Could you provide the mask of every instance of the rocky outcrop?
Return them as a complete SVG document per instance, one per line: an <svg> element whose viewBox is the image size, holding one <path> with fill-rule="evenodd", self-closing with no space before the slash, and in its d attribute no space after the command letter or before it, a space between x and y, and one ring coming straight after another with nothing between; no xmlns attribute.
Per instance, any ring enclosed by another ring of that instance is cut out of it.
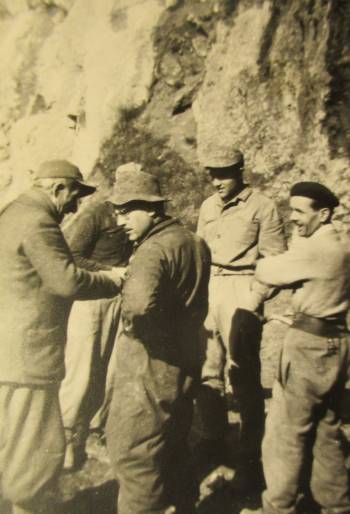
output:
<svg viewBox="0 0 350 514"><path fill-rule="evenodd" d="M75 162L87 173L92 169L99 156L101 145L105 139L111 137L120 109L140 107L148 100L153 77L153 50L152 32L164 7L156 0L147 0L147 10L143 1L97 0L21 0L2 0L0 9L2 30L1 55L2 80L0 86L0 113L3 120L3 132L0 144L0 153L3 185L12 180L11 193L15 194L25 185L30 174L42 160L55 157L69 158Z"/></svg>
<svg viewBox="0 0 350 514"><path fill-rule="evenodd" d="M210 189L202 169L206 156L213 147L235 144L245 152L247 173L253 181L283 203L292 182L304 179L320 180L334 189L343 200L336 216L344 223L349 224L350 197L347 192L350 149L349 128L350 99L349 95L350 59L349 37L350 4L345 0L11 0L0 0L0 65L3 79L0 84L0 110L2 129L0 140L0 187L4 192L0 201L24 187L38 162L51 157L67 157L78 163L84 171L108 188L112 184L114 168L128 160L140 161L146 168L159 175L166 191L172 198L172 209L191 224L195 223L197 208Z"/></svg>

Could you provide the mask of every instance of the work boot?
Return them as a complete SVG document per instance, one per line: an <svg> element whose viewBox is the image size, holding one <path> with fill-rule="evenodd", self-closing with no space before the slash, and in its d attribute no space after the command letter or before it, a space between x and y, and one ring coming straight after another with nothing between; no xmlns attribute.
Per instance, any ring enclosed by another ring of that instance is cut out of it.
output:
<svg viewBox="0 0 350 514"><path fill-rule="evenodd" d="M256 492L261 492L264 488L265 482L261 462L251 462L247 464L240 464L237 468L233 479L230 485L231 491L235 494L242 494Z"/></svg>
<svg viewBox="0 0 350 514"><path fill-rule="evenodd" d="M228 451L225 439L220 437L219 439L203 439L196 444L193 451L197 465L203 475L205 475L210 471L218 466L226 463Z"/></svg>

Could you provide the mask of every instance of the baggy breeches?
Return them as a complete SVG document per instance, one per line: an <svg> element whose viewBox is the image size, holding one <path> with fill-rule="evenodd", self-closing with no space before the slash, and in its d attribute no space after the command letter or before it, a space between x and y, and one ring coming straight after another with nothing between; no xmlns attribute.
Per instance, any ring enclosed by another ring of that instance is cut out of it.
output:
<svg viewBox="0 0 350 514"><path fill-rule="evenodd" d="M53 385L32 387L0 384L0 467L2 496L11 503L30 508L45 503L49 496L53 494L58 476L62 468L65 446L64 433L58 398L58 385Z"/></svg>
<svg viewBox="0 0 350 514"><path fill-rule="evenodd" d="M241 417L241 441L242 449L253 456L259 455L264 423L264 398L260 378L261 367L259 353L261 341L247 341L246 358L238 360L232 372L227 373L228 353L232 328L232 320L237 308L250 309L251 301L251 294L250 287L253 279L253 275L220 275L211 277L209 288L209 312L204 327L204 340L206 355L202 370L202 387L197 400L198 410L204 436L209 438L222 437L225 429L226 413L224 417L218 406L221 398L221 405L225 390L225 379L228 375L235 396L238 400Z"/></svg>
<svg viewBox="0 0 350 514"><path fill-rule="evenodd" d="M192 468L187 446L187 437L190 429L192 417L192 398L181 391L181 376L179 369L160 359L154 359L149 356L140 341L128 337L122 334L118 341L114 392L107 424L107 446L113 469L119 483L118 514L163 514L169 506L174 505L178 514L190 514L194 508L194 503L198 492L195 474Z"/></svg>
<svg viewBox="0 0 350 514"><path fill-rule="evenodd" d="M306 472L313 498L319 503L325 514L350 513L350 502L348 480L344 454L342 448L340 425L340 402L349 373L350 357L350 338L328 339L291 328L287 333L282 350L273 392L273 396L266 423L266 432L263 443L263 465L267 488L263 495L264 514L295 514L297 497ZM308 458L312 452L311 465L306 466Z"/></svg>

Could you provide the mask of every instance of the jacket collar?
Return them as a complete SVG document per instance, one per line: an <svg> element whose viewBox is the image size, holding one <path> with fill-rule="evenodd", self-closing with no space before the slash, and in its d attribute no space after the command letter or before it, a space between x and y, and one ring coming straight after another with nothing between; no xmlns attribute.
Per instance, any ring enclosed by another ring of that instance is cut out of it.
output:
<svg viewBox="0 0 350 514"><path fill-rule="evenodd" d="M178 220L174 218L168 217L165 218L165 219L159 222L154 226L151 229L144 237L144 238L134 244L135 248L139 246L145 241L166 228L172 225L178 225L180 224Z"/></svg>
<svg viewBox="0 0 350 514"><path fill-rule="evenodd" d="M18 197L17 201L21 203L45 210L45 211L59 223L61 222L61 217L56 208L46 193L40 190L39 188L33 187Z"/></svg>

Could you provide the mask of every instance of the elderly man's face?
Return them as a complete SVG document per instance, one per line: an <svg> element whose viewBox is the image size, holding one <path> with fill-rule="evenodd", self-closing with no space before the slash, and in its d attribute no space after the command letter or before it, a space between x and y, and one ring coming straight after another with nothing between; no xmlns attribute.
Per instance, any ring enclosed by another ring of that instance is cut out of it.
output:
<svg viewBox="0 0 350 514"><path fill-rule="evenodd" d="M145 237L154 224L154 218L152 210L138 206L124 206L116 209L117 219L118 225L123 227L130 241L138 241Z"/></svg>
<svg viewBox="0 0 350 514"><path fill-rule="evenodd" d="M64 184L63 182L57 194L57 208L59 213L63 216L69 213L74 213L78 210L81 191L80 187L76 182L72 180L73 181L66 181Z"/></svg>
<svg viewBox="0 0 350 514"><path fill-rule="evenodd" d="M226 202L230 200L241 190L242 186L242 172L240 168L235 169L234 166L230 168L208 168L208 169L212 184L223 201Z"/></svg>
<svg viewBox="0 0 350 514"><path fill-rule="evenodd" d="M290 219L294 224L296 226L298 235L302 237L309 237L329 219L330 213L328 208L315 209L313 200L302 196L292 196L290 199L290 209L291 207Z"/></svg>

